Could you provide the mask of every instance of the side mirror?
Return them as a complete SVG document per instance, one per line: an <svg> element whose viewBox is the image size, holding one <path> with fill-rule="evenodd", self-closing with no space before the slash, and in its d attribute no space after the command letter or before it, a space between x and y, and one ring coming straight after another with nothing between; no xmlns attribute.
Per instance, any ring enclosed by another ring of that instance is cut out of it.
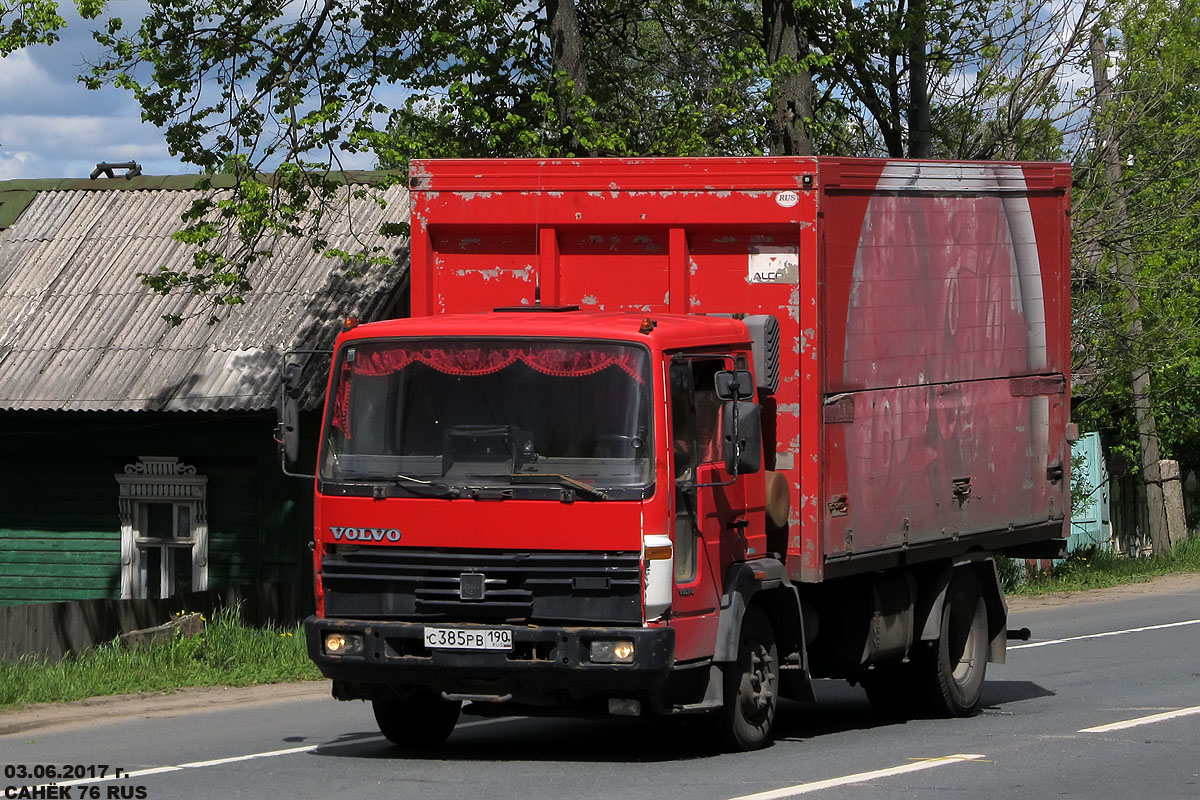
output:
<svg viewBox="0 0 1200 800"><path fill-rule="evenodd" d="M728 401L737 400L750 400L754 399L755 385L752 373L748 370L740 369L738 370L725 370L717 372L714 377L715 389L718 398Z"/></svg>
<svg viewBox="0 0 1200 800"><path fill-rule="evenodd" d="M313 478L314 475L292 471L300 459L299 399L302 388L302 379L305 362L289 360L284 363L280 375L280 391L275 439L278 446L282 472L292 477Z"/></svg>
<svg viewBox="0 0 1200 800"><path fill-rule="evenodd" d="M298 397L302 384L303 364L296 361L289 361L284 366L281 375L281 382L285 395L292 398Z"/></svg>
<svg viewBox="0 0 1200 800"><path fill-rule="evenodd" d="M285 471L291 466L296 464L299 458L299 421L298 400L285 394L281 398L276 438L279 448L280 455Z"/></svg>
<svg viewBox="0 0 1200 800"><path fill-rule="evenodd" d="M759 472L762 466L762 450L761 406L755 403L730 400L722 406L722 427L723 454L726 471L734 476ZM738 371L749 375L748 371Z"/></svg>

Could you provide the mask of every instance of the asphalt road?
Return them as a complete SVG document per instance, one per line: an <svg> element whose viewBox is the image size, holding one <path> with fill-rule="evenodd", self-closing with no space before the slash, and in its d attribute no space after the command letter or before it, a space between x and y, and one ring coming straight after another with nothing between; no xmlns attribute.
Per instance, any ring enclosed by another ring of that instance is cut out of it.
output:
<svg viewBox="0 0 1200 800"><path fill-rule="evenodd" d="M0 736L0 762L9 775L25 767L27 778L0 778L0 794L10 797L183 798L513 798L689 798L713 800L753 797L757 800L806 795L822 798L920 798L1076 797L1090 800L1200 798L1200 590L1195 589L1013 612L1009 627L1031 627L1034 639L1010 645L1007 665L990 665L983 714L972 719L886 722L874 714L861 690L833 681L818 684L819 705L786 704L780 711L777 743L757 753L725 754L706 739L704 728L654 720L482 719L466 715L437 758L404 756L379 736L368 705L314 698ZM59 779L55 789L34 791L36 765L107 766L108 777L119 767L128 777L82 783Z"/></svg>

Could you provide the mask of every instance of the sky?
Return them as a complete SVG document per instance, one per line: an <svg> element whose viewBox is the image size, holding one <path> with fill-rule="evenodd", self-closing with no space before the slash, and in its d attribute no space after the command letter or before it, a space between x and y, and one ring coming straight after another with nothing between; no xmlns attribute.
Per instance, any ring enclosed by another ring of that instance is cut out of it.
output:
<svg viewBox="0 0 1200 800"><path fill-rule="evenodd" d="M138 161L144 174L176 174L194 172L169 154L163 133L155 126L141 122L139 109L129 92L110 87L90 92L75 80L84 69L86 59L95 58L98 51L90 36L97 23L82 20L73 14L73 4L68 0L59 5L68 25L54 46L37 46L15 52L0 60L0 180L24 178L87 178L98 162ZM131 0L115 0L111 9L129 24L135 24L146 6Z"/></svg>

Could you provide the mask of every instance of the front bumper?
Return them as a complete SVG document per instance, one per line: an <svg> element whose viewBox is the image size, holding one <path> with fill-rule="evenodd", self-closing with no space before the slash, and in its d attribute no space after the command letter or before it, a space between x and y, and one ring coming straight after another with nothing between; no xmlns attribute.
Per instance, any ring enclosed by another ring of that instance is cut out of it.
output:
<svg viewBox="0 0 1200 800"><path fill-rule="evenodd" d="M411 687L428 687L436 691L459 694L539 694L565 690L576 696L657 689L666 681L674 664L674 629L662 628L586 626L558 627L433 623L436 627L470 628L506 628L512 631L512 651L429 650L424 647L424 623L367 621L308 617L304 624L309 655L326 677L339 682ZM590 642L616 639L633 640L636 649L633 661L627 664L599 664L589 661ZM323 638L329 632L354 633L363 636L363 652L355 655L330 655L324 651Z"/></svg>

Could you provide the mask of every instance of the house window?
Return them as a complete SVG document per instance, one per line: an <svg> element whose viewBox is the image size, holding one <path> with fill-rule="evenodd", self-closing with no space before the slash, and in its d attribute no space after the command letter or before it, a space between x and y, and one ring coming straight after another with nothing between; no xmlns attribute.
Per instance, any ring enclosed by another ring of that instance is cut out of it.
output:
<svg viewBox="0 0 1200 800"><path fill-rule="evenodd" d="M195 467L181 463L175 457L140 457L137 463L126 465L124 473L115 475L120 491L119 502L122 533L122 555L121 598L163 598L207 588L207 534L206 499L207 477L197 475Z"/></svg>

